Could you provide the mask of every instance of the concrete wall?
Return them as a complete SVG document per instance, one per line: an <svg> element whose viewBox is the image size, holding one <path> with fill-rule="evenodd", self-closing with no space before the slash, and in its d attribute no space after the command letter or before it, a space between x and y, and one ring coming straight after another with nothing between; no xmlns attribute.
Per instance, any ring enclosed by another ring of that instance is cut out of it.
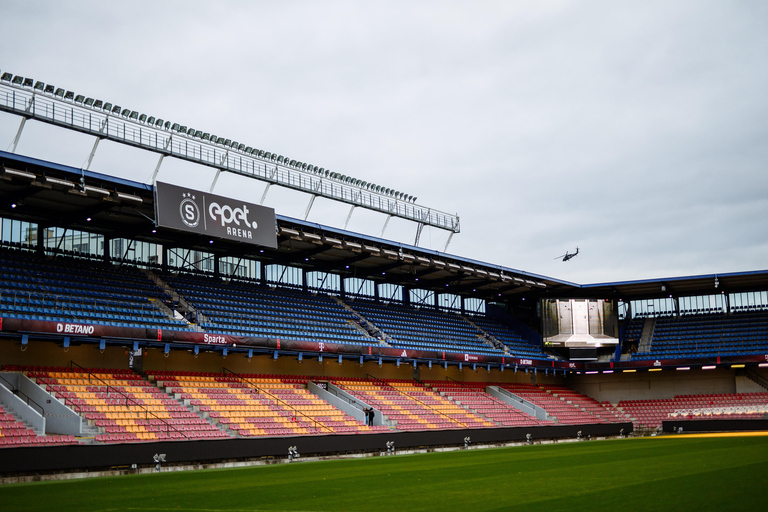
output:
<svg viewBox="0 0 768 512"><path fill-rule="evenodd" d="M29 425L36 433L41 434L45 432L45 418L40 412L28 404L12 391L18 390L21 375L14 373L3 373L0 382L0 401L4 404L4 408Z"/></svg>

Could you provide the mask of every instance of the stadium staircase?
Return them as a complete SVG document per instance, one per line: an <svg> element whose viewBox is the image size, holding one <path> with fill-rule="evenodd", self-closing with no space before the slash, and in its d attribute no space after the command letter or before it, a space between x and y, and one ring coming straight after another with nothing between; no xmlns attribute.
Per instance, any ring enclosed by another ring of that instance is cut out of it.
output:
<svg viewBox="0 0 768 512"><path fill-rule="evenodd" d="M334 296L333 298L339 305L350 313L358 321L354 322L350 322L353 326L365 334L365 335L377 338L378 343L384 346L391 347L392 345L388 342L389 335L370 322L363 316L348 304L341 299Z"/></svg>
<svg viewBox="0 0 768 512"><path fill-rule="evenodd" d="M26 374L45 390L81 415L91 426L99 430L92 439L97 442L137 442L159 440L178 440L219 438L228 436L184 406L169 397L143 377L129 370L89 369L74 366L36 369L29 370Z"/></svg>
<svg viewBox="0 0 768 512"><path fill-rule="evenodd" d="M351 379L335 378L331 383L353 396L362 403L368 404L381 413L388 422L395 428L402 431L415 430L423 430L475 428L491 427L496 425L464 409L438 393L414 381L398 380L380 380L370 376L366 379Z"/></svg>
<svg viewBox="0 0 768 512"><path fill-rule="evenodd" d="M486 384L466 382L462 383L454 381L439 381L432 380L423 382L441 395L451 400L456 404L498 426L508 427L529 426L536 426L543 424L534 417L511 406L485 392Z"/></svg>
<svg viewBox="0 0 768 512"><path fill-rule="evenodd" d="M382 430L375 427L367 427L321 399L307 389L308 377L297 377L270 375L240 374L228 371L224 373L172 372L153 372L149 375L159 386L235 437L348 433L368 433Z"/></svg>
<svg viewBox="0 0 768 512"><path fill-rule="evenodd" d="M197 311L195 307L188 303L186 299L167 283L157 274L149 269L143 269L143 272L159 287L170 297L173 304L177 305L179 313L183 316L183 321L198 333L203 331L199 324L209 321L203 313ZM162 304L161 308L170 319L177 319L173 310ZM188 321L189 317L195 319L195 322Z"/></svg>

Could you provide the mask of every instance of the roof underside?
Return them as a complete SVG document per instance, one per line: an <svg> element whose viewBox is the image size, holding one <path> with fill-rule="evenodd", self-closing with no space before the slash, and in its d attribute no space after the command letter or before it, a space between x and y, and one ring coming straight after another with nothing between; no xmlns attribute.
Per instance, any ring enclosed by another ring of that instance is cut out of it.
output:
<svg viewBox="0 0 768 512"><path fill-rule="evenodd" d="M589 285L583 286L496 265L485 263L277 215L278 248L271 249L248 244L218 240L156 227L152 186L7 153L0 151L0 216L32 222L44 227L59 227L98 233L110 238L126 238L161 244L165 247L185 248L227 256L255 259L265 264L279 264L367 279L434 291L503 302L520 298L561 297L611 298L634 299L694 295L768 289L768 271L718 275L718 288L714 287L714 275ZM81 176L85 181L85 192L80 185Z"/></svg>

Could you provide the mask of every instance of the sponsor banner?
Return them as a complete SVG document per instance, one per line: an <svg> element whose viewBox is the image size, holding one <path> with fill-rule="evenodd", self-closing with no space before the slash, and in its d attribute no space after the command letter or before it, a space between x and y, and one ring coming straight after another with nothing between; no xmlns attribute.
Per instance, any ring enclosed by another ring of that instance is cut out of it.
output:
<svg viewBox="0 0 768 512"><path fill-rule="evenodd" d="M158 341L168 343L186 343L200 345L228 347L261 348L300 352L378 356L390 358L415 359L484 364L504 364L510 367L554 368L576 371L613 369L617 370L637 368L695 366L725 364L768 362L768 354L762 354L690 359L665 359L602 363L589 363L518 358L438 351L421 351L379 346L364 346L303 340L293 340L225 335L200 332L162 330L154 328L140 328L68 322L60 322L0 317L0 330L6 332L24 332L95 338L115 338Z"/></svg>
<svg viewBox="0 0 768 512"><path fill-rule="evenodd" d="M156 182L155 189L156 222L158 226L229 240L273 248L277 248L276 221L274 209L209 193L160 182Z"/></svg>
<svg viewBox="0 0 768 512"><path fill-rule="evenodd" d="M3 331L15 331L59 334L63 336L112 337L118 337L136 339L154 339L158 329L150 328L140 328L124 327L68 322L59 322L13 318L4 318L0 324Z"/></svg>

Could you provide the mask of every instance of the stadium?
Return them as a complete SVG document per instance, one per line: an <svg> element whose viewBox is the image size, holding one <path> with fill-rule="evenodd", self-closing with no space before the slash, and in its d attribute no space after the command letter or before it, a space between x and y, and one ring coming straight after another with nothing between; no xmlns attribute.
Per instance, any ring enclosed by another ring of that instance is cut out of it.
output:
<svg viewBox="0 0 768 512"><path fill-rule="evenodd" d="M768 134L766 6L759 2L433 2L145 2L28 2L3 3L0 79L0 509L12 510L443 510L758 510L764 506L766 443L766 241Z"/></svg>
<svg viewBox="0 0 768 512"><path fill-rule="evenodd" d="M120 470L127 472L164 467L445 448L685 432L764 431L768 404L768 270L583 285L419 247L423 227L459 233L459 217L422 205L408 194L3 70L0 76L0 111L20 124L10 149L0 153L3 282L0 304L2 367L0 443L3 476ZM318 197L368 211L414 223L417 237L412 245L285 216L262 204L270 186L290 188L308 196L307 214ZM91 136L95 144L82 169L15 153L28 121ZM158 159L150 185L88 170L101 141L155 154ZM211 186L172 184L161 181L165 157L215 169ZM219 176L227 173L268 184L261 201L248 203L216 194Z"/></svg>

